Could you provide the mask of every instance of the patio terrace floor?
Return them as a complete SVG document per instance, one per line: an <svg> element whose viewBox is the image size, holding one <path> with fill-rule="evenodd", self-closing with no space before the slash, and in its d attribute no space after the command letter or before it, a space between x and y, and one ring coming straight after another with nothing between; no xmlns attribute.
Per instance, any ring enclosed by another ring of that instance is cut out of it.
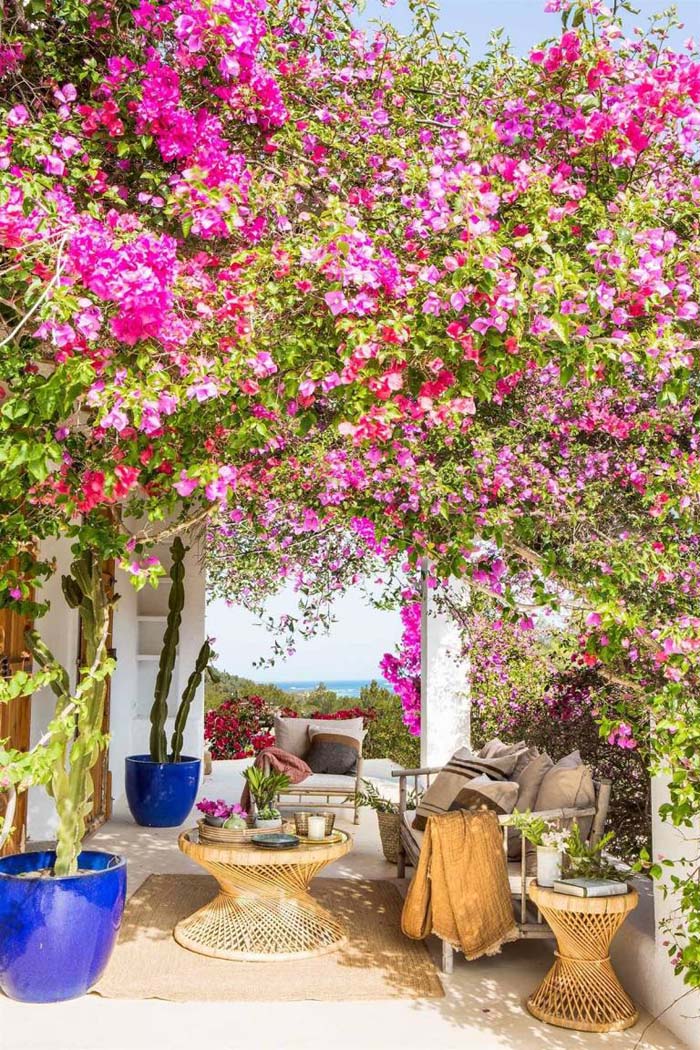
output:
<svg viewBox="0 0 700 1050"><path fill-rule="evenodd" d="M75 1001L47 1006L21 1004L0 998L0 1049L5 1050L190 1050L194 1047L230 1050L247 1047L266 1050L446 1050L680 1050L683 1045L657 1022L640 1038L651 1020L643 1011L637 1025L626 1032L607 1035L577 1033L542 1024L528 1014L523 1003L551 964L553 941L522 941L506 946L500 955L470 963L456 953L453 976L440 975L447 995L442 999L369 1002L201 1003L182 1004L153 1000L137 1001L107 1000L91 995ZM136 827L120 802L111 821L90 840L90 846L127 855L130 894L152 873L202 872L178 851L176 830ZM346 857L325 869L322 875L353 879L395 878L395 869L382 856L374 813L364 810L360 827L354 827L344 814L337 824L354 834L354 848ZM201 793L207 797L238 798L241 788L240 763L215 763L213 776L206 778ZM387 776L386 763L366 763L367 774ZM437 965L440 944L432 937L428 943Z"/></svg>

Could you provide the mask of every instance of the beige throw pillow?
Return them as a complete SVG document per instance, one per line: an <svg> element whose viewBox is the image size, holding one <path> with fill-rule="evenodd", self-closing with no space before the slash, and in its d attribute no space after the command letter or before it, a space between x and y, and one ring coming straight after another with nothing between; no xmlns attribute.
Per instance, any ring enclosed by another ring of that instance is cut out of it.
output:
<svg viewBox="0 0 700 1050"><path fill-rule="evenodd" d="M462 788L468 785L470 781L483 774L493 780L506 781L513 770L516 760L515 755L507 755L500 758L484 759L477 757L467 748L463 748L456 752L442 770L438 773L418 805L412 827L418 830L425 830L428 816L446 813Z"/></svg>
<svg viewBox="0 0 700 1050"><path fill-rule="evenodd" d="M471 809L485 806L500 815L510 814L515 806L518 789L516 783L509 781L494 781L482 774L469 782L469 786L462 788L448 809L451 811L461 809Z"/></svg>
<svg viewBox="0 0 700 1050"><path fill-rule="evenodd" d="M563 758L545 773L538 792L534 809L540 811L569 808L583 808L595 806L595 789L590 768L582 763L579 751L575 751ZM583 817L578 822L582 838L587 838L592 824L592 817ZM569 819L562 821L562 826L567 827L573 822Z"/></svg>
<svg viewBox="0 0 700 1050"><path fill-rule="evenodd" d="M527 745L524 740L513 744L506 744L496 737L484 744L478 753L478 758L490 758L501 757L505 755L517 754L527 749Z"/></svg>
<svg viewBox="0 0 700 1050"><path fill-rule="evenodd" d="M527 810L535 811L539 792L544 778L548 771L553 768L553 761L545 751L533 758L520 770L514 770L513 779L517 784L519 788L516 807L521 813Z"/></svg>
<svg viewBox="0 0 700 1050"><path fill-rule="evenodd" d="M546 752L541 754L537 753L521 770L515 769L512 777L518 788L517 800L514 808L520 812L531 811L535 810L540 787L546 774L553 766L553 761ZM508 856L510 860L518 860L521 855L522 835L516 829L510 828L508 835Z"/></svg>

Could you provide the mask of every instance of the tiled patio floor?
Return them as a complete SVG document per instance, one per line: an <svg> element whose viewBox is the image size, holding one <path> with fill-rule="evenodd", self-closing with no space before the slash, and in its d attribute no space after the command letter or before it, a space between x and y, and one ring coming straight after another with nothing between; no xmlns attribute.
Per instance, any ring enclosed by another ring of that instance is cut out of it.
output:
<svg viewBox="0 0 700 1050"><path fill-rule="evenodd" d="M334 1003L310 1001L274 1004L237 1003L233 1002L178 1004L160 1001L107 1001L95 996L52 1006L31 1006L0 999L0 1050L214 1050L288 1050L505 1050L682 1050L682 1045L657 1022L640 1038L650 1019L645 1014L629 1032L601 1036L571 1032L538 1023L524 1010L524 1000L551 964L551 942L520 942L510 945L499 956L469 964L457 954L454 975L444 979L445 999L433 1000ZM200 870L178 852L174 830L138 828L119 805L112 821L91 840L91 846L125 854L129 861L129 889L132 893L149 873L193 872ZM352 852L324 871L323 875L347 878L393 878L396 869L383 860L373 813L365 811L358 829L344 820L339 823L356 836ZM233 767L217 766L213 777L206 780L202 793L208 797L236 798L240 792L240 775ZM430 946L437 961L437 942Z"/></svg>

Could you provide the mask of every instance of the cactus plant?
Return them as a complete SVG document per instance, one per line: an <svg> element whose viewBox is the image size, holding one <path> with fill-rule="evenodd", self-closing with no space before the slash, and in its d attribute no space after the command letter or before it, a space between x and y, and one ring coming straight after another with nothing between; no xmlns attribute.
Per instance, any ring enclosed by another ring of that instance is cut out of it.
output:
<svg viewBox="0 0 700 1050"><path fill-rule="evenodd" d="M170 761L178 762L182 751L184 729L190 712L191 704L212 656L212 647L208 638L201 647L196 661L195 668L191 674L182 695L180 704L176 715L174 728L171 741L171 752Z"/></svg>
<svg viewBox="0 0 700 1050"><path fill-rule="evenodd" d="M167 622L164 634L154 695L154 699L150 714L151 727L150 740L150 757L153 762L178 762L182 751L184 730L193 699L212 656L212 649L209 640L205 641L199 652L194 669L183 692L176 716L174 729L171 740L171 752L168 757L165 725L168 714L167 700L172 682L173 671L179 644L179 637L185 598L185 568L184 561L187 550L180 537L176 537L170 549L171 559L170 578L172 582L170 590Z"/></svg>
<svg viewBox="0 0 700 1050"><path fill-rule="evenodd" d="M62 578L63 593L68 606L78 609L85 647L84 661L75 690L71 692L68 673L57 661L35 631L27 631L26 640L37 665L52 676L50 684L57 698L55 713L44 738L40 741L43 772L41 779L54 800L58 817L55 874L61 876L75 873L87 819L90 814L94 789L91 771L108 740L102 729L107 679L115 667L107 648L111 608L117 600L117 595L108 595L104 580L104 567L99 555L86 549L71 565L71 574Z"/></svg>
<svg viewBox="0 0 700 1050"><path fill-rule="evenodd" d="M170 690L179 641L179 634L185 598L184 584L185 572L184 561L186 549L179 535L174 540L170 550L172 562L169 575L171 580L167 622L164 634L154 695L154 699L150 714L151 729L150 736L150 757L153 762L167 762L167 742L165 727L168 712L167 699Z"/></svg>

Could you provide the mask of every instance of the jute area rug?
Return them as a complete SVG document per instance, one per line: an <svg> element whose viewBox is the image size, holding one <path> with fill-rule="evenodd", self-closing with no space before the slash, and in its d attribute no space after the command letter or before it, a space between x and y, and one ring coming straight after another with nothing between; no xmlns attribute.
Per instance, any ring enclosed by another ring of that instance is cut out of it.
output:
<svg viewBox="0 0 700 1050"><path fill-rule="evenodd" d="M119 999L158 999L187 1002L204 1001L247 1002L321 1000L330 1001L435 998L445 994L425 944L405 938L400 929L402 898L390 881L319 878L312 884L313 895L327 908L344 919L349 931L348 945L334 953L299 961L239 962L216 959L191 952L177 944L171 933L176 923L205 904L216 894L216 883L207 875L151 875L127 903L120 937L108 969L93 991L104 997Z"/></svg>

